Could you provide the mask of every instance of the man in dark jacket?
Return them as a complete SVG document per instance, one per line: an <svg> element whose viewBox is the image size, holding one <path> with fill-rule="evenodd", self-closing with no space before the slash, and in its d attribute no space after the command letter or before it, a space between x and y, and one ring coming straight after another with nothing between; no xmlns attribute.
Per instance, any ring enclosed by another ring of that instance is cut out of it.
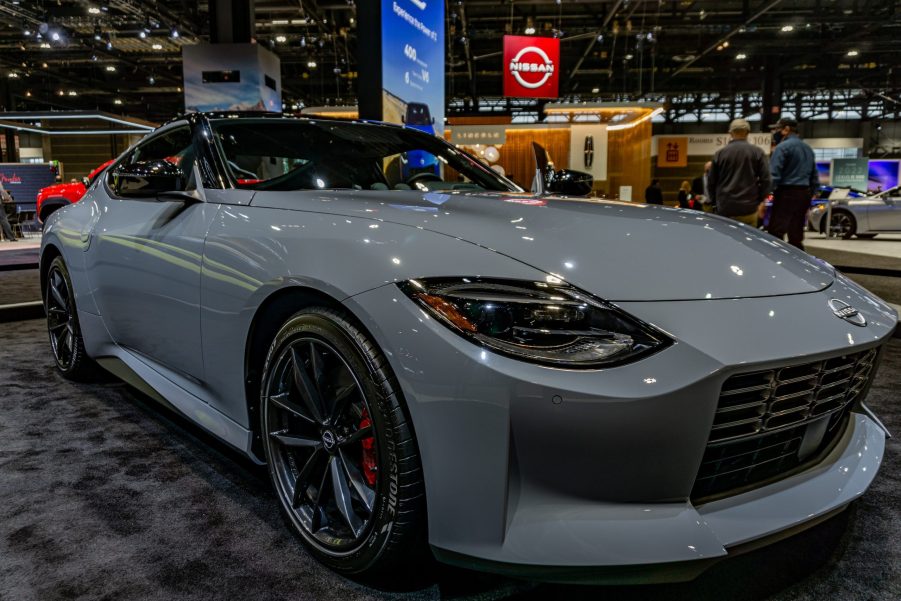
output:
<svg viewBox="0 0 901 601"><path fill-rule="evenodd" d="M812 196L819 187L819 178L813 150L797 136L797 121L790 118L781 118L774 127L774 139L777 143L770 160L770 166L774 189L774 197L772 211L768 226L769 233L781 239L787 234L789 243L803 251L804 230L807 212L810 207Z"/></svg>
<svg viewBox="0 0 901 601"><path fill-rule="evenodd" d="M770 171L764 151L746 141L751 130L749 122L744 119L735 119L730 123L729 132L732 139L729 144L717 151L714 156L708 177L708 191L717 213L756 227L758 210L770 188Z"/></svg>
<svg viewBox="0 0 901 601"><path fill-rule="evenodd" d="M651 181L651 185L646 188L645 193L645 202L649 204L663 205L663 198L662 191L659 184L659 180L655 179Z"/></svg>

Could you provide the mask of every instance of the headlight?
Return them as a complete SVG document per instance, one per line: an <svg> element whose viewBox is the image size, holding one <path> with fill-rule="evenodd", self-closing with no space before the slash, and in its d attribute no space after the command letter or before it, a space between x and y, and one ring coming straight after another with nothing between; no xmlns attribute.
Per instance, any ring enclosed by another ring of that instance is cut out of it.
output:
<svg viewBox="0 0 901 601"><path fill-rule="evenodd" d="M400 288L430 315L462 336L502 354L551 366L570 368L598 368L631 361L662 348L672 342L667 336L612 305L565 284L472 278L413 279L399 284Z"/></svg>

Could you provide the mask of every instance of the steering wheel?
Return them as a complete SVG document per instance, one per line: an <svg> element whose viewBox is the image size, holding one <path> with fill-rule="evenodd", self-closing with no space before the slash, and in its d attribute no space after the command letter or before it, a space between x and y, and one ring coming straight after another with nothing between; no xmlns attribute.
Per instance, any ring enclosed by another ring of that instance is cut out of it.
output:
<svg viewBox="0 0 901 601"><path fill-rule="evenodd" d="M430 171L425 171L412 175L404 182L412 186L420 182L424 183L427 182L442 182L441 177Z"/></svg>

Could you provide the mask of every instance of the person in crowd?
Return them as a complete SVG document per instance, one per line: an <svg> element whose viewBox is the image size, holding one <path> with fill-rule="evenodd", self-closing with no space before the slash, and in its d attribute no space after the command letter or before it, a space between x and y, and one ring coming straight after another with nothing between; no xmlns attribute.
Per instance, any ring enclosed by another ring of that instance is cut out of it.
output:
<svg viewBox="0 0 901 601"><path fill-rule="evenodd" d="M750 123L744 119L735 119L729 125L730 142L715 153L707 178L707 185L711 202L716 208L717 214L731 218L757 228L758 207L764 200L769 191L771 183L770 170L764 151L758 147L749 143Z"/></svg>
<svg viewBox="0 0 901 601"><path fill-rule="evenodd" d="M678 204L680 208L690 208L689 201L691 197L691 186L689 180L684 180L681 185L678 194Z"/></svg>
<svg viewBox="0 0 901 601"><path fill-rule="evenodd" d="M789 244L803 250L804 231L807 211L810 207L812 195L818 190L819 178L813 150L799 138L797 120L790 118L781 118L774 127L773 139L776 144L770 160L774 196L772 209L767 232L781 239L787 235Z"/></svg>
<svg viewBox="0 0 901 601"><path fill-rule="evenodd" d="M653 179L650 185L645 189L645 202L648 204L663 205L663 194L658 179Z"/></svg>
<svg viewBox="0 0 901 601"><path fill-rule="evenodd" d="M5 189L1 181L0 183L0 232L4 238L10 242L15 242L16 238L13 232L7 216L7 208L10 207L14 208L12 196Z"/></svg>

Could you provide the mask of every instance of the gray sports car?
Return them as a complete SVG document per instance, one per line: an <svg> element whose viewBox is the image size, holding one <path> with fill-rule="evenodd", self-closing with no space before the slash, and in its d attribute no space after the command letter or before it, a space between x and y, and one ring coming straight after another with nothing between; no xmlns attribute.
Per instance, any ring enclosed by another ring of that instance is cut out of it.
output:
<svg viewBox="0 0 901 601"><path fill-rule="evenodd" d="M68 378L87 379L99 364L267 467L287 522L313 554L335 569L373 583L392 584L427 558L535 579L619 581L690 578L715 561L817 522L839 511L864 492L880 467L886 432L863 403L897 316L890 307L822 262L741 223L694 211L551 195L586 182L539 159L538 194L527 193L444 141L412 129L375 123L197 114L164 125L121 156L78 203L55 212L44 228L41 270L51 348L60 372ZM403 167L410 153L434 154L441 168L412 173Z"/></svg>
<svg viewBox="0 0 901 601"><path fill-rule="evenodd" d="M831 230L834 235L849 239L853 236L863 239L873 239L880 233L893 233L901 232L901 189L895 187L871 196L851 197L845 199L832 201ZM824 233L826 229L828 203L822 203L812 208L809 214L809 222L812 229Z"/></svg>

